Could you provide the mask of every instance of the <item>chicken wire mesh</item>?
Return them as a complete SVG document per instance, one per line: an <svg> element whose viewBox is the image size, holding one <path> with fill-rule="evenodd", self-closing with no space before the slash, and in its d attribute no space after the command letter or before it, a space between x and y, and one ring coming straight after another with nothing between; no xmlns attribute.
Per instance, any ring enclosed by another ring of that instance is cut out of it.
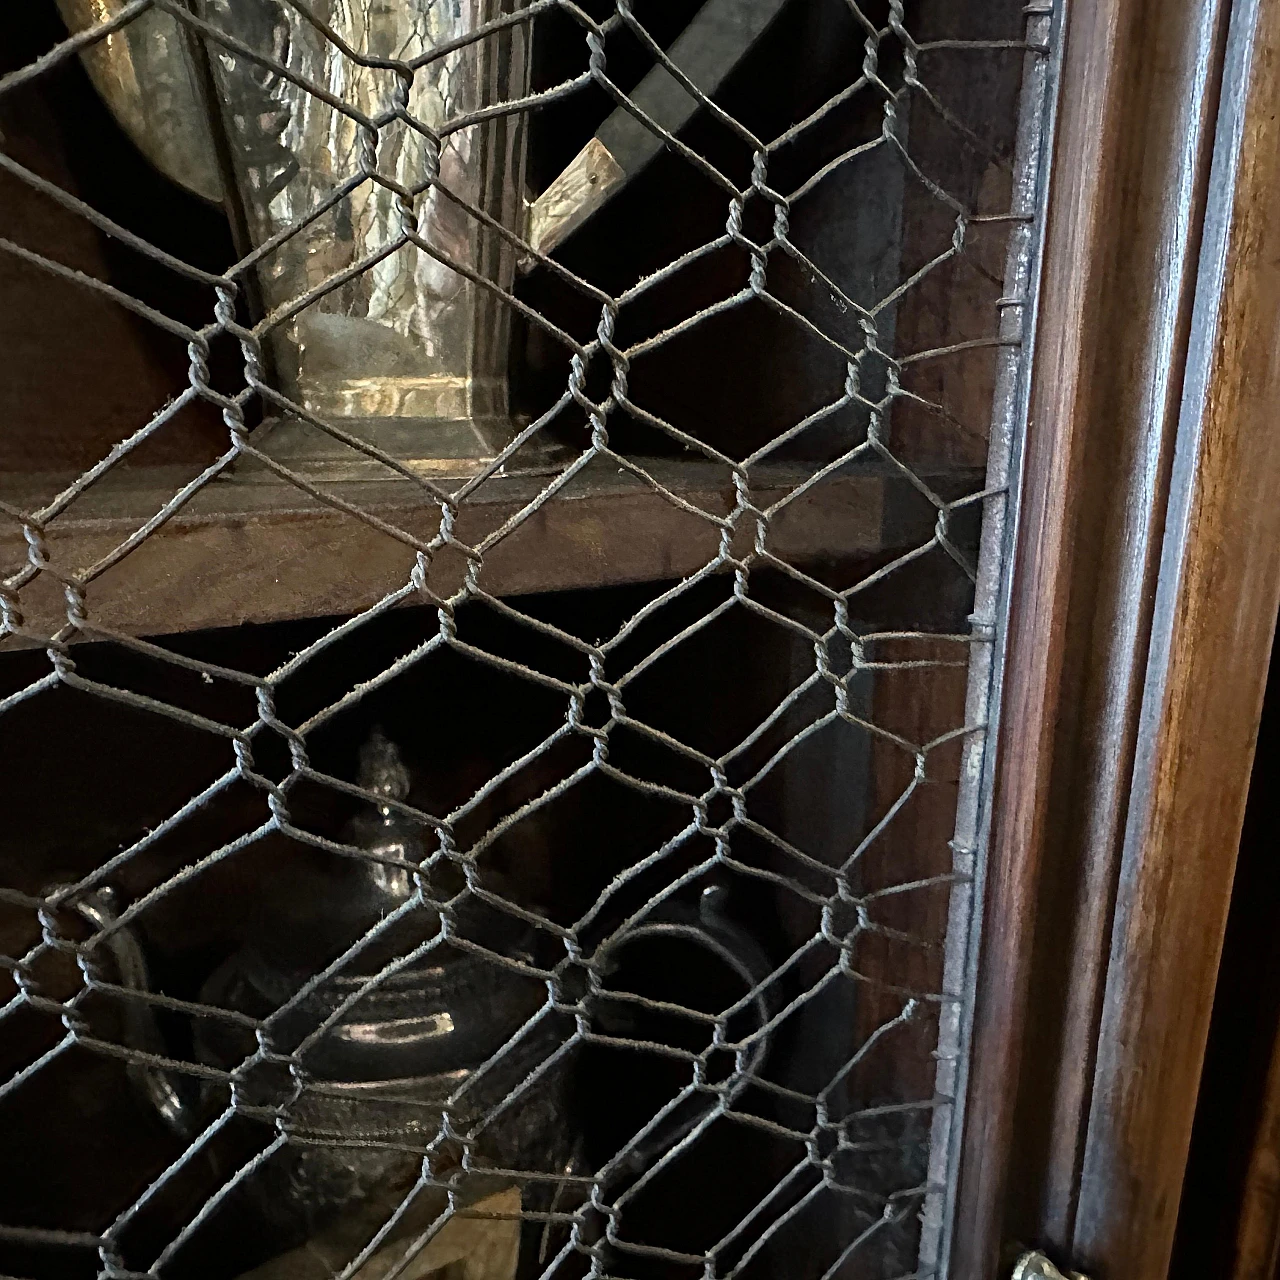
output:
<svg viewBox="0 0 1280 1280"><path fill-rule="evenodd" d="M59 0L23 15L0 91L10 434L0 495L6 756L0 926L4 966L0 1267L9 1275L126 1277L923 1276L944 1271L990 708L1038 229L1054 6L944 0L708 0L704 6L472 0Z"/></svg>

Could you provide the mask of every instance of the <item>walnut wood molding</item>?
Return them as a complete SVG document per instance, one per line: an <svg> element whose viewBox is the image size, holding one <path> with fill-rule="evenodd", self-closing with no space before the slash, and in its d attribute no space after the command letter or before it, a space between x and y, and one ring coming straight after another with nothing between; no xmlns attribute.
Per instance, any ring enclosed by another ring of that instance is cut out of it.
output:
<svg viewBox="0 0 1280 1280"><path fill-rule="evenodd" d="M1161 545L1194 299L1230 0L1075 0L1068 4L1055 152L1008 630L1008 650L994 780L987 883L951 1276L994 1275L1000 1247L1014 1237L1071 1259L1076 1250L1075 1217L1094 1080L1095 1056L1161 554Z"/></svg>
<svg viewBox="0 0 1280 1280"><path fill-rule="evenodd" d="M1280 395L1280 8L1276 0L1237 0L1233 8L1195 306L1116 908L1075 1234L1075 1256L1109 1275L1155 1280L1167 1271L1264 687L1280 596L1280 441L1276 416Z"/></svg>

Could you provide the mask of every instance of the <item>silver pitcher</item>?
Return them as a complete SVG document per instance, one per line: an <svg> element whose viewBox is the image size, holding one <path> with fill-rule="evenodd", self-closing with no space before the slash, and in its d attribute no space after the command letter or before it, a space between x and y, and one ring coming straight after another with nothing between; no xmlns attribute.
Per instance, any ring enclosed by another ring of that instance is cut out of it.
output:
<svg viewBox="0 0 1280 1280"><path fill-rule="evenodd" d="M665 145L661 131L676 132L700 106L688 84L709 95L775 17L785 0L708 0L666 54L679 77L659 63L616 110L545 193L530 203L524 197L532 19L523 0L158 0L154 7L84 50L83 59L100 94L143 153L170 178L211 201L223 201L252 244L277 399L267 391L266 451L288 465L337 479L389 475L384 465L315 425L323 423L421 472L468 473L486 465L517 438L507 405L511 295L519 261L549 254L635 175ZM119 14L128 0L57 0L68 27L80 33ZM546 447L537 439L507 458L512 469L546 467Z"/></svg>

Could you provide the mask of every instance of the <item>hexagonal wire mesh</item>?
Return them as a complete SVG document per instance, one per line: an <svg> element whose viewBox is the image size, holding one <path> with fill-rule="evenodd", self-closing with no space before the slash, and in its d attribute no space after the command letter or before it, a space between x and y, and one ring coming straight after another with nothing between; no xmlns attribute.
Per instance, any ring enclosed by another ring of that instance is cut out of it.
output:
<svg viewBox="0 0 1280 1280"><path fill-rule="evenodd" d="M1041 206L1054 6L990 0L707 0L703 6L535 0L57 0L20 16L0 95L4 126L7 450L3 485L5 789L0 924L6 966L0 1260L11 1275L132 1277L893 1276L937 1274L944 1256L989 725Z"/></svg>

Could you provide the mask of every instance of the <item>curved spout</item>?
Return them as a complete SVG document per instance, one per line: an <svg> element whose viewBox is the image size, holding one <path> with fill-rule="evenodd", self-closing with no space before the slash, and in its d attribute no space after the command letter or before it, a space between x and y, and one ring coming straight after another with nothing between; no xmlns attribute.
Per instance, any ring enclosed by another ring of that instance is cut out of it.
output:
<svg viewBox="0 0 1280 1280"><path fill-rule="evenodd" d="M755 935L729 918L724 911L728 890L722 882L705 885L696 903L664 904L649 917L629 926L602 946L596 958L605 976L615 972L633 947L693 946L703 953L702 973L719 965L741 991L736 1008L750 1026L736 1053L733 1071L719 1086L722 1106L731 1104L758 1076L772 1049L774 1023L782 1004L772 978L775 968ZM633 1141L631 1152L618 1170L638 1174L665 1156L714 1113L704 1096L694 1095L650 1123ZM603 986L589 1000L595 1017L607 1008L611 992ZM619 1011L628 1019L643 1005L634 991ZM640 1032L621 1030L622 1041L644 1039Z"/></svg>
<svg viewBox="0 0 1280 1280"><path fill-rule="evenodd" d="M225 194L213 139L192 62L188 35L173 16L155 7L84 48L80 55L91 82L125 132L151 164L176 183L213 203L221 203ZM56 0L62 19L73 34L81 34L112 20L126 8L127 0Z"/></svg>

